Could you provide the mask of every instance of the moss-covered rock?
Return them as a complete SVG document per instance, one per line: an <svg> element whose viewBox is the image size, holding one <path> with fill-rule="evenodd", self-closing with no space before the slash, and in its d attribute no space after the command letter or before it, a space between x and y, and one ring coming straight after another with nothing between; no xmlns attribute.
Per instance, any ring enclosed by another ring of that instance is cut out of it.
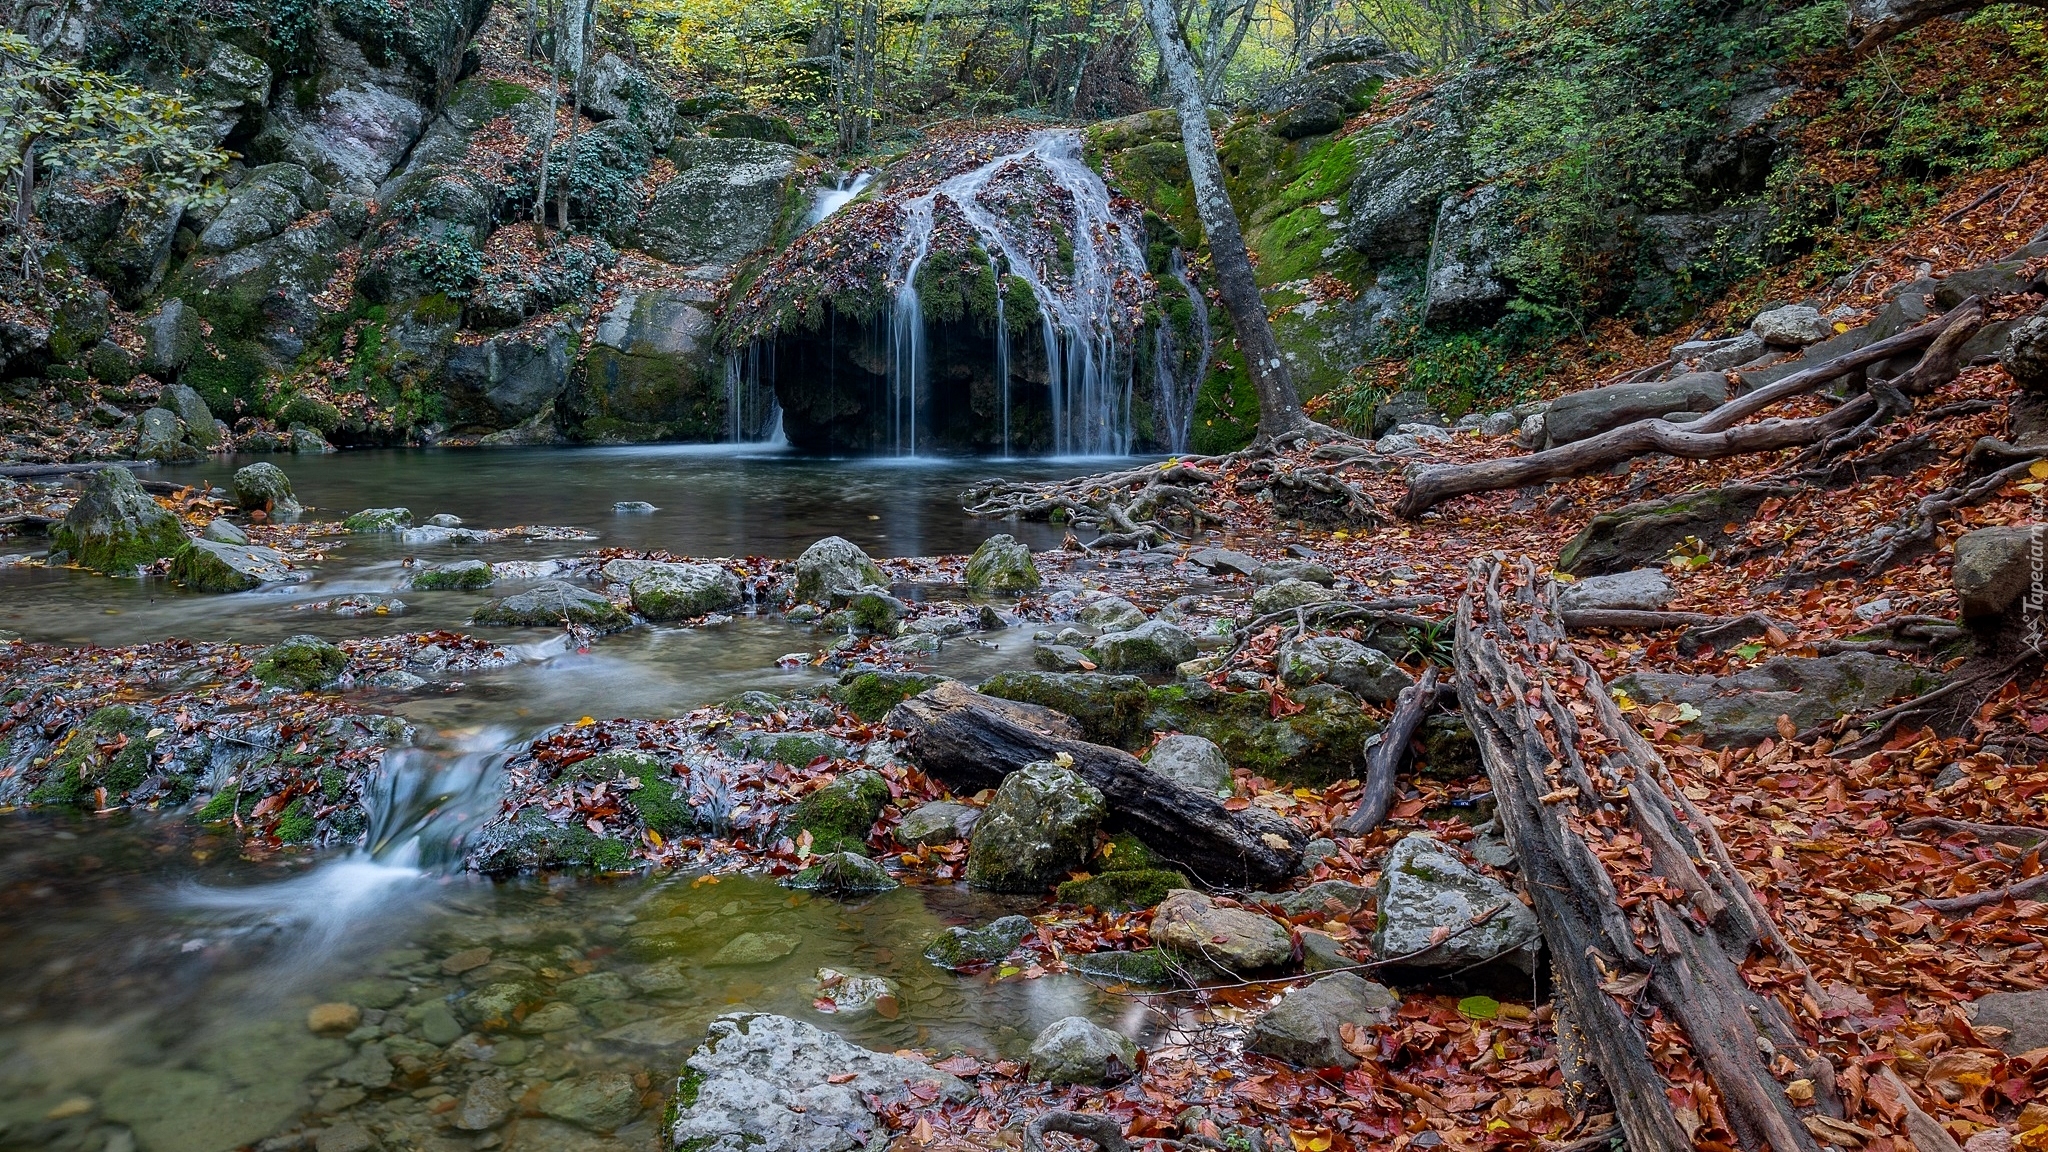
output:
<svg viewBox="0 0 2048 1152"><path fill-rule="evenodd" d="M1721 541L1725 525L1748 523L1768 497L1788 490L1768 486L1740 484L1632 504L1598 514L1560 551L1557 569L1580 577L1621 572L1657 563L1689 537L1704 542Z"/></svg>
<svg viewBox="0 0 2048 1152"><path fill-rule="evenodd" d="M878 721L897 704L940 683L945 678L926 674L877 670L854 670L843 674L838 683L829 690L829 695L860 719L870 723Z"/></svg>
<svg viewBox="0 0 2048 1152"><path fill-rule="evenodd" d="M677 777L654 756L641 751L613 749L575 764L570 769L578 779L619 784L614 793L623 795L646 829L671 838L688 832L696 823L694 811L681 791Z"/></svg>
<svg viewBox="0 0 2048 1152"><path fill-rule="evenodd" d="M317 636L303 634L291 637L265 650L252 665L251 675L262 683L297 691L310 690L330 683L340 676L347 664L347 654L335 645Z"/></svg>
<svg viewBox="0 0 2048 1152"><path fill-rule="evenodd" d="M99 788L106 788L107 804L116 804L147 778L156 741L148 737L149 721L134 709L121 705L111 705L95 710L69 732L41 768L42 779L27 792L28 803L39 805L96 806Z"/></svg>
<svg viewBox="0 0 2048 1152"><path fill-rule="evenodd" d="M578 418L582 439L598 443L661 440L707 441L719 438L729 427L722 363L714 343L714 320L694 299L681 293L656 290L626 290L600 319L587 354L582 386L569 406Z"/></svg>
<svg viewBox="0 0 2048 1152"><path fill-rule="evenodd" d="M1364 742L1381 727L1350 694L1327 684L1311 685L1292 694L1293 701L1303 706L1300 713L1274 718L1270 698L1263 692L1224 692L1199 681L1177 683L1152 690L1151 727L1162 730L1175 730L1203 736L1220 746L1232 765L1281 782L1320 785L1354 775L1364 756Z"/></svg>
<svg viewBox="0 0 2048 1152"><path fill-rule="evenodd" d="M273 515L287 511L294 513L300 510L288 476L277 466L268 462L259 462L238 469L233 476L232 484L237 506L245 511L261 510Z"/></svg>
<svg viewBox="0 0 2048 1152"><path fill-rule="evenodd" d="M1145 734L1150 695L1146 683L1137 676L1082 672L1011 671L998 674L983 682L977 690L986 695L1053 708L1078 720L1088 740L1128 748L1135 747Z"/></svg>
<svg viewBox="0 0 2048 1152"><path fill-rule="evenodd" d="M470 855L474 868L487 874L505 874L530 870L590 868L602 871L619 871L632 867L631 847L619 840L595 835L580 821L557 825L540 812L529 810L510 820L488 825L479 832L477 846Z"/></svg>
<svg viewBox="0 0 2048 1152"><path fill-rule="evenodd" d="M839 851L822 856L814 863L782 881L784 887L830 895L861 895L890 890L901 885L881 865L866 857L849 851Z"/></svg>
<svg viewBox="0 0 2048 1152"><path fill-rule="evenodd" d="M473 558L428 567L417 572L412 576L412 588L423 590L475 590L490 587L495 581L493 570L488 563Z"/></svg>
<svg viewBox="0 0 2048 1152"><path fill-rule="evenodd" d="M342 523L343 530L353 533L364 534L397 532L413 527L413 517L409 509L398 507L364 509L345 518Z"/></svg>
<svg viewBox="0 0 2048 1152"><path fill-rule="evenodd" d="M747 755L794 767L804 767L820 761L844 757L849 750L843 742L827 734L803 732L786 733L766 733L758 735L745 742L742 750Z"/></svg>
<svg viewBox="0 0 2048 1152"><path fill-rule="evenodd" d="M735 607L742 601L742 590L737 576L718 564L659 564L650 566L629 582L629 590L634 610L649 620L661 622L693 618Z"/></svg>
<svg viewBox="0 0 2048 1152"><path fill-rule="evenodd" d="M1166 955L1156 948L1142 950L1101 952L1067 956L1070 969L1087 977L1121 983L1155 987L1170 985L1176 981L1173 965Z"/></svg>
<svg viewBox="0 0 2048 1152"><path fill-rule="evenodd" d="M1153 619L1128 630L1103 634L1095 639L1092 648L1103 671L1162 675L1173 672L1181 663L1195 658L1197 651L1193 638L1177 626L1165 620Z"/></svg>
<svg viewBox="0 0 2048 1152"><path fill-rule="evenodd" d="M1135 836L1127 832L1120 832L1105 840L1090 859L1087 868L1094 873L1155 870L1167 868L1166 862Z"/></svg>
<svg viewBox="0 0 2048 1152"><path fill-rule="evenodd" d="M283 553L260 546L238 545L207 539L188 540L172 558L169 574L172 579L195 591L210 592L232 592L250 590L266 584L297 581L305 578L305 574L291 569Z"/></svg>
<svg viewBox="0 0 2048 1152"><path fill-rule="evenodd" d="M938 967L958 971L999 961L1010 955L1032 930L1032 921L1019 914L1000 918L978 929L952 927L939 934L925 950L925 958Z"/></svg>
<svg viewBox="0 0 2048 1152"><path fill-rule="evenodd" d="M829 603L834 593L850 593L867 588L885 588L888 580L862 549L841 537L833 536L818 541L807 547L797 560L795 594L797 601L811 603Z"/></svg>
<svg viewBox="0 0 2048 1152"><path fill-rule="evenodd" d="M821 853L847 851L865 854L868 833L891 798L888 782L878 773L865 769L858 769L839 776L803 799L789 817L788 831L791 836L807 831L811 834L812 850Z"/></svg>
<svg viewBox="0 0 2048 1152"><path fill-rule="evenodd" d="M473 624L522 627L556 627L578 625L601 631L614 631L630 626L632 620L626 611L595 591L561 581L548 581L526 591L491 601L471 616Z"/></svg>
<svg viewBox="0 0 2048 1152"><path fill-rule="evenodd" d="M966 877L971 887L996 892L1044 892L1068 874L1083 867L1093 850L1095 835L1108 812L1103 794L1074 772L1046 761L1024 766L1005 777L971 836Z"/></svg>
<svg viewBox="0 0 2048 1152"><path fill-rule="evenodd" d="M1020 593L1040 588L1042 581L1031 555L1030 549L1007 534L998 534L984 541L971 556L965 570L964 582L971 590L988 593Z"/></svg>
<svg viewBox="0 0 2048 1152"><path fill-rule="evenodd" d="M88 474L78 499L52 534L53 550L66 553L74 564L107 574L126 574L178 551L187 540L179 521L144 492L128 467L113 467Z"/></svg>
<svg viewBox="0 0 2048 1152"><path fill-rule="evenodd" d="M1106 912L1120 912L1152 907L1160 902L1171 890L1190 887L1189 879L1178 871L1159 869L1108 872L1085 879L1064 881L1056 889L1058 900L1062 903L1094 908Z"/></svg>

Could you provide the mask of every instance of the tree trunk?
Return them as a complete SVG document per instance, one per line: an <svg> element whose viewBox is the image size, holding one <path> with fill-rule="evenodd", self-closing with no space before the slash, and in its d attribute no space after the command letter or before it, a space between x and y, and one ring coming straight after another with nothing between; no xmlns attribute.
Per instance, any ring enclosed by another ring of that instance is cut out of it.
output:
<svg viewBox="0 0 2048 1152"><path fill-rule="evenodd" d="M548 5L549 22L553 41L549 72L549 94L548 115L544 124L534 209L533 238L536 248L544 247L546 239L546 223L545 219L549 181L548 170L559 102L559 79L563 37L558 16L559 10L553 2Z"/></svg>
<svg viewBox="0 0 2048 1152"><path fill-rule="evenodd" d="M1079 727L1070 717L1048 708L985 696L956 683L947 683L905 701L889 714L886 724L911 733L902 745L903 754L929 776L963 795L998 786L1006 775L1030 763L1070 756L1072 769L1106 797L1110 826L1130 831L1159 855L1207 883L1228 886L1264 886L1286 881L1300 866L1301 836L1291 825L1256 808L1233 814L1214 799L1159 776L1127 752L1081 740Z"/></svg>
<svg viewBox="0 0 2048 1152"><path fill-rule="evenodd" d="M582 62L587 59L589 44L595 22L594 0L569 0L570 7L578 15L570 30L576 40L575 61L570 67L571 101L571 116L565 146L565 174L557 190L557 208L558 226L566 233L570 223L570 202L577 159L577 145L585 82Z"/></svg>
<svg viewBox="0 0 2048 1152"><path fill-rule="evenodd" d="M1300 400L1275 340L1234 209L1230 201L1208 120L1208 104L1201 81L1175 23L1170 0L1143 0L1167 83L1178 114L1198 212L1205 231L1223 302L1230 316L1261 405L1256 442L1266 444L1303 435L1315 427L1302 410Z"/></svg>

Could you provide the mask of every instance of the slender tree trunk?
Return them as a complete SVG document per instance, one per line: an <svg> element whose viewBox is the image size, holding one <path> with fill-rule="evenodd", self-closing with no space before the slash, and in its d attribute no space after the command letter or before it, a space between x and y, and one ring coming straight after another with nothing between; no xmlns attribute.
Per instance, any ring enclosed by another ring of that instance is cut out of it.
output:
<svg viewBox="0 0 2048 1152"><path fill-rule="evenodd" d="M585 82L583 62L587 60L589 45L595 20L595 0L569 0L579 17L572 26L579 38L575 52L575 62L570 69L571 99L571 115L565 147L565 174L557 189L557 214L559 227L566 232L570 222L570 202L577 159L577 144Z"/></svg>
<svg viewBox="0 0 2048 1152"><path fill-rule="evenodd" d="M1298 436L1315 428L1302 409L1299 397L1279 351L1224 178L1207 117L1208 103L1193 63L1175 25L1170 0L1143 0L1167 81L1179 117L1198 213L1205 230L1223 304L1230 315L1261 406L1256 444Z"/></svg>
<svg viewBox="0 0 2048 1152"><path fill-rule="evenodd" d="M1210 58L1204 72L1204 92L1207 99L1214 100L1220 93L1227 69L1240 49L1246 36L1255 11L1254 3L1248 0L1240 9L1238 22L1227 44L1209 46Z"/></svg>
<svg viewBox="0 0 2048 1152"><path fill-rule="evenodd" d="M548 170L559 102L559 71L563 39L556 5L551 3L548 8L553 41L553 50L550 61L548 114L544 126L534 209L533 236L536 247L544 246L546 238L546 223L545 218L549 181Z"/></svg>

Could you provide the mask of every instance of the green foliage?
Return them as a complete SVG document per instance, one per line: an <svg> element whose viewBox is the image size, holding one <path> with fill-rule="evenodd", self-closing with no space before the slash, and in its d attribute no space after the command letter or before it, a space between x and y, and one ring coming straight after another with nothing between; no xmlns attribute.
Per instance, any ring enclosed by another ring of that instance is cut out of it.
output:
<svg viewBox="0 0 2048 1152"><path fill-rule="evenodd" d="M1212 455L1234 451L1248 443L1256 432L1259 414L1258 396L1241 354L1223 333L1229 329L1226 314L1219 312L1213 314L1219 331L1219 344L1210 373L1198 390L1192 421L1190 449L1197 454Z"/></svg>
<svg viewBox="0 0 2048 1152"><path fill-rule="evenodd" d="M198 198L229 161L229 154L214 145L207 107L180 94L155 91L48 55L19 33L0 29L0 137L0 209L13 207L23 156L33 155L38 166L80 177L111 180L130 197L150 203Z"/></svg>
<svg viewBox="0 0 2048 1152"><path fill-rule="evenodd" d="M462 299L469 295L484 270L484 256L469 237L459 232L424 239L405 251L404 257L415 274L437 291L455 299Z"/></svg>
<svg viewBox="0 0 2048 1152"><path fill-rule="evenodd" d="M325 435L340 426L344 418L340 410L324 400L301 393L294 393L284 399L273 408L272 415L278 424L287 427L300 423Z"/></svg>

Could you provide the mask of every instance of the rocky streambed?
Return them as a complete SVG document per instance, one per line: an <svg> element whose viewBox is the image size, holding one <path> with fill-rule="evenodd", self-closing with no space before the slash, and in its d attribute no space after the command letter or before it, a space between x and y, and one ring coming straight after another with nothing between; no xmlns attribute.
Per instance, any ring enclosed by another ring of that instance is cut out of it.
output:
<svg viewBox="0 0 2048 1152"><path fill-rule="evenodd" d="M1508 858L1488 829L1469 736L1431 730L1403 814L1441 817L1390 854L1317 835L1355 802L1359 761L1425 638L1331 630L1272 653L1274 675L1218 671L1245 621L1358 589L1285 542L1097 556L1053 549L1027 525L974 525L957 512L953 471L894 469L874 513L816 501L820 467L654 453L627 458L604 484L558 466L553 488L510 466L492 498L489 469L437 473L432 458L392 456L381 481L342 456L284 475L217 462L148 493L124 471L19 496L48 513L71 568L26 549L10 570L0 718L1 972L19 991L0 1017L0 1147L190 1149L841 1147L934 1123L993 1131L1121 1081L1149 1058L1222 1059L1237 1069L1356 1066L1360 1029L1392 1023L1402 983L1506 995L1530 987L1532 922L1490 870ZM998 769L987 787L968 787L919 754L901 701L951 682L969 698L1048 717L1214 826L1264 830L1278 869L1220 888L1205 859L1132 821L1124 799L1066 754ZM1219 1133L1279 1132L1215 1083L1199 1092ZM194 552L270 565L222 592L194 574ZM703 482L714 471L746 471L765 488L707 509ZM753 525L780 559L695 548ZM1480 996L1543 1048L1531 1008ZM864 466L840 465L840 496L875 482ZM102 544L120 554L97 576L75 566Z"/></svg>

